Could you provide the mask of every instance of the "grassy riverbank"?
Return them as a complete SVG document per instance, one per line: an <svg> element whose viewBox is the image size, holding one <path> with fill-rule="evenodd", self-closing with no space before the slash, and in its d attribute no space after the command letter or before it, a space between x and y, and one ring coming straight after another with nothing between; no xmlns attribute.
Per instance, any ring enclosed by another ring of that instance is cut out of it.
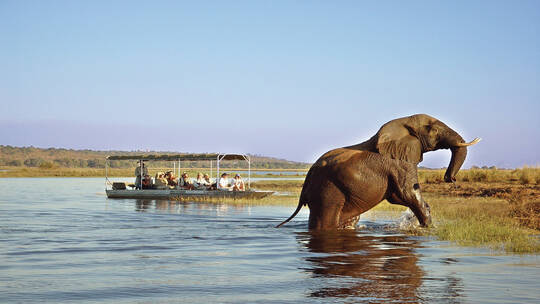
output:
<svg viewBox="0 0 540 304"><path fill-rule="evenodd" d="M512 174L512 178L503 182L460 182L456 185L433 182L422 185L424 196L431 208L435 226L425 230L419 230L411 232L436 236L441 240L451 241L463 246L481 246L503 251L515 253L540 253L540 245L540 185L524 183L521 179L513 180L521 174L531 174L517 171ZM258 189L288 192L289 196L281 197L272 204L291 205L291 214L297 204L303 181L262 181L253 183L253 187ZM406 211L405 207L384 202L371 210L392 211ZM273 197L261 200L259 204L265 204L265 200L272 201Z"/></svg>

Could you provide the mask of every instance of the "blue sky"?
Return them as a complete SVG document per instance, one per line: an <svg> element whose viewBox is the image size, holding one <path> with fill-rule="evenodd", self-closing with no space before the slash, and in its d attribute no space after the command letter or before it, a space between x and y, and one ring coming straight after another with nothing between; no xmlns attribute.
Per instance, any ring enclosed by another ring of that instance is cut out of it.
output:
<svg viewBox="0 0 540 304"><path fill-rule="evenodd" d="M134 1L2 1L0 6L0 144L6 145L111 150L158 150L192 152L236 151L310 162L329 149L361 142L372 136L382 124L392 119L417 113L426 113L440 119L460 133L467 140L482 136L483 141L470 149L466 165L514 167L540 164L540 1ZM449 151L426 153L422 165L434 167L447 166Z"/></svg>

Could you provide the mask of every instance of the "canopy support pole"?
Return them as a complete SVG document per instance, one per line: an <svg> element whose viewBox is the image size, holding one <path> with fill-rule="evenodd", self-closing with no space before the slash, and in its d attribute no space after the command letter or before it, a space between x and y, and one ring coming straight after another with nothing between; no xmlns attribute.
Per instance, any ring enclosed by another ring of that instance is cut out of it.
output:
<svg viewBox="0 0 540 304"><path fill-rule="evenodd" d="M250 163L250 159L248 156L247 160L248 164L248 190L250 190L250 182L251 170Z"/></svg>
<svg viewBox="0 0 540 304"><path fill-rule="evenodd" d="M177 177L178 181L177 181L179 185L180 177L180 159L178 159L178 170Z"/></svg>
<svg viewBox="0 0 540 304"><path fill-rule="evenodd" d="M218 155L217 158L216 171L217 169L216 182L216 189L220 189L220 185L219 181L220 175L220 155Z"/></svg>
<svg viewBox="0 0 540 304"><path fill-rule="evenodd" d="M107 190L108 173L108 163L109 161L107 157L105 164L105 173L106 177L105 182L105 190Z"/></svg>
<svg viewBox="0 0 540 304"><path fill-rule="evenodd" d="M139 160L140 172L140 181L139 188L140 186L139 190L142 190L143 173L144 170L143 165L143 160L141 160L143 159Z"/></svg>

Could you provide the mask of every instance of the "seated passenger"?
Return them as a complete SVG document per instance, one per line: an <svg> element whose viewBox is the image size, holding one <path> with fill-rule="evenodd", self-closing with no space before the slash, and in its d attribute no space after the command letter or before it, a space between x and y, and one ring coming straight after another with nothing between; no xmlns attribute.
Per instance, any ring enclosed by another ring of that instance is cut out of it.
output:
<svg viewBox="0 0 540 304"><path fill-rule="evenodd" d="M145 176L144 174L144 179L142 181L142 189L151 189L153 188L153 184L152 179L147 173Z"/></svg>
<svg viewBox="0 0 540 304"><path fill-rule="evenodd" d="M204 184L207 190L216 190L217 188L217 183L211 179L209 175L205 173L203 176L204 180Z"/></svg>
<svg viewBox="0 0 540 304"><path fill-rule="evenodd" d="M195 178L194 185L195 187L199 187L203 182L204 181L203 176L201 172L198 172L197 175L196 180Z"/></svg>
<svg viewBox="0 0 540 304"><path fill-rule="evenodd" d="M203 176L205 185L210 186L213 184L213 183L208 174L205 173Z"/></svg>
<svg viewBox="0 0 540 304"><path fill-rule="evenodd" d="M221 178L219 180L219 190L227 191L231 191L232 189L231 183L227 173L223 173L221 176Z"/></svg>
<svg viewBox="0 0 540 304"><path fill-rule="evenodd" d="M245 186L244 182L239 174L236 174L232 182L233 190L234 191L245 191Z"/></svg>
<svg viewBox="0 0 540 304"><path fill-rule="evenodd" d="M194 183L194 188L200 190L206 190L210 184L205 180L204 176L206 176L206 173L203 177L203 174L199 172L198 171L197 177Z"/></svg>
<svg viewBox="0 0 540 304"><path fill-rule="evenodd" d="M172 172L173 171L170 171L166 172L165 176L168 182L168 185L174 187L178 184L175 177Z"/></svg>
<svg viewBox="0 0 540 304"><path fill-rule="evenodd" d="M163 172L159 172L156 174L155 183L155 188L163 190L164 189L168 189L168 182L166 178L165 179L164 174Z"/></svg>
<svg viewBox="0 0 540 304"><path fill-rule="evenodd" d="M181 176L178 186L182 189L193 190L194 188L193 182L186 172L184 172Z"/></svg>

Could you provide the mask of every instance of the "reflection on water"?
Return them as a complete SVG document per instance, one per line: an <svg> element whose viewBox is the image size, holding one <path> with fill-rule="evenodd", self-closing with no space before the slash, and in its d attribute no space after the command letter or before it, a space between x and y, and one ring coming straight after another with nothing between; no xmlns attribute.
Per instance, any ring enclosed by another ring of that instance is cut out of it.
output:
<svg viewBox="0 0 540 304"><path fill-rule="evenodd" d="M309 296L319 298L335 297L340 298L353 298L358 301L383 302L416 303L422 299L420 288L426 274L418 264L419 256L414 250L421 246L420 242L402 235L375 235L363 234L356 231L344 231L342 232L306 232L297 234L297 240L305 249L318 255L305 257L309 266L303 269L315 277L327 278L332 284L325 284L310 292ZM459 302L459 283L449 281L447 295Z"/></svg>
<svg viewBox="0 0 540 304"><path fill-rule="evenodd" d="M247 205L233 204L206 203L192 202L185 202L161 200L136 199L135 202L135 210L139 212L157 211L178 214L187 213L202 214L206 214L210 213L216 216L222 216L226 215L233 210L237 212L248 212L251 210L251 206Z"/></svg>
<svg viewBox="0 0 540 304"><path fill-rule="evenodd" d="M108 200L103 194L103 179L70 178L24 179L0 179L0 299L0 303L30 303L34 302L71 303L83 301L105 303L399 303L537 303L539 297L540 265L539 256L498 255L483 249L461 247L424 237L404 235L397 229L398 219L374 213L361 219L358 231L325 232L310 232L306 229L309 210L302 210L294 220L278 230L273 227L289 216L293 207L251 206L148 200Z"/></svg>

